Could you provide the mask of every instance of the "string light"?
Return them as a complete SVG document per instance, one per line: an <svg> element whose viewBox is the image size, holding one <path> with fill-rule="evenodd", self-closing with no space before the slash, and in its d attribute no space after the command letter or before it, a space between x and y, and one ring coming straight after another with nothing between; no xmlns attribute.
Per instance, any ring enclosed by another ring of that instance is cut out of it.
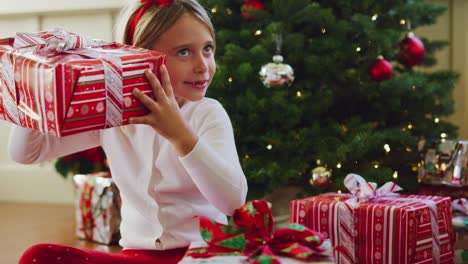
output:
<svg viewBox="0 0 468 264"><path fill-rule="evenodd" d="M233 12L232 9L228 8L227 7L226 12L228 15L232 15Z"/></svg>
<svg viewBox="0 0 468 264"><path fill-rule="evenodd" d="M384 147L384 148L387 153L390 152L391 148L390 148L389 144L385 144Z"/></svg>
<svg viewBox="0 0 468 264"><path fill-rule="evenodd" d="M321 29L321 33L324 34L326 33L326 30L323 26Z"/></svg>
<svg viewBox="0 0 468 264"><path fill-rule="evenodd" d="M413 150L411 148L407 146L405 150L408 152L411 152Z"/></svg>
<svg viewBox="0 0 468 264"><path fill-rule="evenodd" d="M298 96L296 97L301 97L302 95L301 91L297 91L296 95Z"/></svg>
<svg viewBox="0 0 468 264"><path fill-rule="evenodd" d="M446 133L442 133L440 134L441 138L446 138L447 136L447 134Z"/></svg>
<svg viewBox="0 0 468 264"><path fill-rule="evenodd" d="M440 165L442 171L445 171L447 168L447 164L445 163L441 163L441 167Z"/></svg>
<svg viewBox="0 0 468 264"><path fill-rule="evenodd" d="M211 10L212 13L216 13L217 12L217 8L215 7L214 6Z"/></svg>
<svg viewBox="0 0 468 264"><path fill-rule="evenodd" d="M440 121L440 120L437 116L435 119L434 117L434 122L437 123L441 122Z"/></svg>
<svg viewBox="0 0 468 264"><path fill-rule="evenodd" d="M247 159L251 158L250 157L247 153L244 158Z"/></svg>
<svg viewBox="0 0 468 264"><path fill-rule="evenodd" d="M343 192L340 190L336 191L340 194Z"/></svg>
<svg viewBox="0 0 468 264"><path fill-rule="evenodd" d="M379 168L379 164L377 162L374 166L375 169L378 169Z"/></svg>
<svg viewBox="0 0 468 264"><path fill-rule="evenodd" d="M396 179L398 178L398 171L395 171L393 174L393 178Z"/></svg>
<svg viewBox="0 0 468 264"><path fill-rule="evenodd" d="M401 19L400 22L401 26L402 25L406 24L406 20L405 19Z"/></svg>
<svg viewBox="0 0 468 264"><path fill-rule="evenodd" d="M230 82L234 81L233 80L232 77L229 77L228 80Z"/></svg>
<svg viewBox="0 0 468 264"><path fill-rule="evenodd" d="M412 130L411 129L413 128L412 124L408 124L407 128L408 126L408 129Z"/></svg>
<svg viewBox="0 0 468 264"><path fill-rule="evenodd" d="M321 160L319 159L317 159L316 162L317 165L320 165L321 164Z"/></svg>
<svg viewBox="0 0 468 264"><path fill-rule="evenodd" d="M341 165L343 164L339 163L335 166L339 169L343 166Z"/></svg>
<svg viewBox="0 0 468 264"><path fill-rule="evenodd" d="M376 14L374 14L371 19L373 20L371 21L376 21L378 17L378 15Z"/></svg>
<svg viewBox="0 0 468 264"><path fill-rule="evenodd" d="M356 49L356 52L360 52L361 50L360 46L359 48L358 46Z"/></svg>
<svg viewBox="0 0 468 264"><path fill-rule="evenodd" d="M270 143L267 147L268 150L271 150L272 149L272 145Z"/></svg>
<svg viewBox="0 0 468 264"><path fill-rule="evenodd" d="M258 36L262 34L262 31L260 30L256 30L254 34L256 36Z"/></svg>
<svg viewBox="0 0 468 264"><path fill-rule="evenodd" d="M413 85L411 88L414 90L412 91L416 90L416 86Z"/></svg>

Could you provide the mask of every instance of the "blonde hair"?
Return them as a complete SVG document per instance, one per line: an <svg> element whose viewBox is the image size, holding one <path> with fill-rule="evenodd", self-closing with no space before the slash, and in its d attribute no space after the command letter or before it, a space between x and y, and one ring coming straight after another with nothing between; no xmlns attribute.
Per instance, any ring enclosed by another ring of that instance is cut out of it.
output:
<svg viewBox="0 0 468 264"><path fill-rule="evenodd" d="M120 22L117 29L117 32L123 32L123 36L118 36L118 38L122 40L122 43L140 47L150 49L159 38L163 34L184 14L189 14L197 18L208 27L213 38L215 41L215 31L207 12L196 0L175 0L170 4L161 8L159 8L154 4L148 9L138 22L134 31L133 43L127 43L127 37L130 23L133 17L145 4L141 4L139 0L132 0L131 4L122 10L119 19Z"/></svg>

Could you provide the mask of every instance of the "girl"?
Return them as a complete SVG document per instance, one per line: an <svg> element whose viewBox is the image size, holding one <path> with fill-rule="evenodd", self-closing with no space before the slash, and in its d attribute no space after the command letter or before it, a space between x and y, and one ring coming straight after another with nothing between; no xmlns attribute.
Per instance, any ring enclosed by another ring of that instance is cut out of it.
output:
<svg viewBox="0 0 468 264"><path fill-rule="evenodd" d="M161 82L150 72L145 73L153 89L155 101L137 90L133 93L150 111L149 115L129 119L130 125L123 128L114 128L83 133L61 138L50 137L32 130L15 126L10 137L9 152L12 159L23 164L37 163L101 145L106 153L114 180L120 190L122 201L121 213L122 217L120 245L124 248L119 255L79 249L59 245L43 244L32 246L21 257L20 264L61 263L73 264L78 263L177 263L183 256L191 241L200 240L198 215L207 216L221 223L227 223L226 215L230 215L246 201L247 185L238 158L229 117L223 108L216 100L203 98L215 72L214 52L215 48L214 30L206 12L195 0L143 1L134 7L126 25L124 37L126 43L163 52L167 55L167 67L161 67Z"/></svg>

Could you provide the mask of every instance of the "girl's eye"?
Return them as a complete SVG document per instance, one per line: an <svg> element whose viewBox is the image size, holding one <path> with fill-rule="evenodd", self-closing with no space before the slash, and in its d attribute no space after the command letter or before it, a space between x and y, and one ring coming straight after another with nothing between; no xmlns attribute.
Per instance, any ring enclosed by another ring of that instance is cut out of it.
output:
<svg viewBox="0 0 468 264"><path fill-rule="evenodd" d="M178 55L185 56L189 55L189 53L188 49L182 49L178 51Z"/></svg>
<svg viewBox="0 0 468 264"><path fill-rule="evenodd" d="M208 53L209 52L213 52L214 48L213 45L206 45L208 46L204 47L204 52Z"/></svg>

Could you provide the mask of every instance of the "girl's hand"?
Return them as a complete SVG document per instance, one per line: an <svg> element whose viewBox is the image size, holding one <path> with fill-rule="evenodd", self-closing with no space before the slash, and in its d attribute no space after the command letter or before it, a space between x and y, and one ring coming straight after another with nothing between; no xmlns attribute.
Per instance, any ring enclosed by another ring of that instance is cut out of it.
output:
<svg viewBox="0 0 468 264"><path fill-rule="evenodd" d="M180 112L180 108L174 94L169 75L166 67L163 64L160 69L162 84L151 71L147 70L145 74L153 90L155 101L136 88L133 91L134 96L151 112L145 116L129 118L129 124L145 124L150 126L158 133L172 143L180 155L184 156L192 150L197 140L197 137L194 132L189 126L183 118Z"/></svg>

